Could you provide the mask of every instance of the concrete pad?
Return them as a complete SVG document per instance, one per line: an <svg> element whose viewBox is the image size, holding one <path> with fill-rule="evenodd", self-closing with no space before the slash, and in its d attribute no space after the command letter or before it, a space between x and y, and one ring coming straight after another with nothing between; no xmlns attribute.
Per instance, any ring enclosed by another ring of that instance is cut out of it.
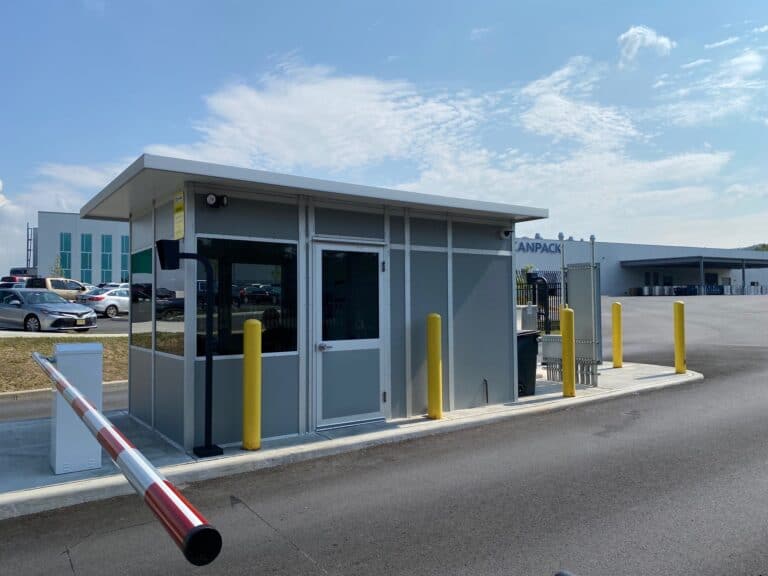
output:
<svg viewBox="0 0 768 576"><path fill-rule="evenodd" d="M676 375L673 368L653 365L625 363L624 368L614 369L607 365L599 370L599 384L595 387L578 386L575 398L562 398L562 383L538 380L536 395L521 398L518 402L445 412L443 420L432 421L422 416L325 431L314 434L263 442L261 451L245 452L238 447L227 447L223 456L204 460L196 460L164 442L160 436L146 429L143 439L137 428L144 428L123 412L109 417L170 480L178 485L293 463L396 442L485 425L507 418L563 410L578 405L703 380L702 374L690 371ZM85 473L73 481L67 479L52 486L40 487L44 474L39 462L33 462L35 454L38 461L47 448L44 425L39 422L27 426L18 423L4 430L0 423L0 470L12 470L11 478L0 481L0 519L8 518L105 498L131 493L132 489L114 467ZM15 468L15 460L26 462L26 467Z"/></svg>

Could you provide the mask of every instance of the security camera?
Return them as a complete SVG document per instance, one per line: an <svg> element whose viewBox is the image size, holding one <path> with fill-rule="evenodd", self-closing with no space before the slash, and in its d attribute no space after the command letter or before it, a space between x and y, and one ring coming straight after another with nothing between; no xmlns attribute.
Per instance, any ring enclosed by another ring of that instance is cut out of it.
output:
<svg viewBox="0 0 768 576"><path fill-rule="evenodd" d="M211 193L206 196L205 201L207 206L211 208L215 208L224 207L228 206L229 202L228 196L224 195L218 195Z"/></svg>
<svg viewBox="0 0 768 576"><path fill-rule="evenodd" d="M499 232L499 237L503 240L507 240L511 238L515 230L511 229L501 229Z"/></svg>

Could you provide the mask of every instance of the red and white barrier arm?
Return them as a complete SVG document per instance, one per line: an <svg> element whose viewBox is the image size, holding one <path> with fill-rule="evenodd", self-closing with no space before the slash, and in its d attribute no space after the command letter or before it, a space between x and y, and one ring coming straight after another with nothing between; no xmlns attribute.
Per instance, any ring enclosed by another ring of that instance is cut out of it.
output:
<svg viewBox="0 0 768 576"><path fill-rule="evenodd" d="M217 557L222 545L221 536L180 492L150 463L114 425L92 406L88 399L59 372L44 355L34 352L32 356L54 383L56 388L104 449L164 527L190 563L198 566L207 565Z"/></svg>

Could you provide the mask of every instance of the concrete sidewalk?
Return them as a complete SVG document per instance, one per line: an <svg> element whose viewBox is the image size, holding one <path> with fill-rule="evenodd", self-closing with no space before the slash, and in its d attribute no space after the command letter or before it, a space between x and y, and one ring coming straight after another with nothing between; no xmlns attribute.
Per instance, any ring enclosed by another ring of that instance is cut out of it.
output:
<svg viewBox="0 0 768 576"><path fill-rule="evenodd" d="M125 412L107 414L131 441L177 486L346 452L489 424L503 419L562 410L583 404L703 380L702 374L690 371L677 375L671 367L626 363L622 369L600 368L599 386L591 388L579 386L575 398L563 398L561 384L538 379L536 395L521 398L518 402L445 412L443 420L433 421L422 416L324 431L319 433L263 442L262 450L244 453L239 447L226 448L224 456L205 460L197 460L166 442L158 435L133 421ZM4 519L116 496L133 493L132 488L107 458L100 470L59 476L54 476L47 467L48 447L45 441L50 430L49 420L32 420L23 422L0 423L0 471L0 519Z"/></svg>

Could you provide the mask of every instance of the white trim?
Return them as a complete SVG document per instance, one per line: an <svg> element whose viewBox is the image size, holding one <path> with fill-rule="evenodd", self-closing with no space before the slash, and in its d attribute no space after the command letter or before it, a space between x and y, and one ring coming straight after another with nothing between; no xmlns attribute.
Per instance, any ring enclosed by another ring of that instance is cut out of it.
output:
<svg viewBox="0 0 768 576"><path fill-rule="evenodd" d="M296 239L274 238L249 236L235 235L217 234L203 233L195 233L195 239L204 238L218 239L235 240L270 243L279 243L296 245L300 242Z"/></svg>
<svg viewBox="0 0 768 576"><path fill-rule="evenodd" d="M384 246L381 258L384 266L383 277L383 290L381 294L383 310L381 320L382 338L381 365L383 369L382 386L382 391L388 400L384 403L380 395L382 410L387 420L392 418L391 350L391 263L389 246L390 232L389 209L384 206Z"/></svg>
<svg viewBox="0 0 768 576"><path fill-rule="evenodd" d="M384 295L388 287L385 282L386 274L381 271L381 264L384 260L384 247L358 244L315 243L312 248L312 257L316 272L312 283L313 290L312 299L315 303L313 340L309 348L314 359L314 387L316 397L315 410L315 428L363 419L386 418L383 408L382 393L387 390L385 386L386 368L386 343L389 336L384 317L388 312L384 305ZM352 340L334 341L328 342L329 352L321 351L318 345L324 342L322 338L322 254L324 250L334 250L342 249L346 252L368 253L377 255L377 270L379 282L379 333L377 338ZM355 350L377 350L379 358L378 412L352 415L341 418L323 419L322 385L323 355L328 353L352 351ZM341 347L335 350L335 346Z"/></svg>
<svg viewBox="0 0 768 576"><path fill-rule="evenodd" d="M380 413L372 412L371 413L361 414L354 420L350 420L346 418L335 418L326 420L322 425L318 426L316 432L320 434L325 431L337 429L378 422L385 422L386 419Z"/></svg>
<svg viewBox="0 0 768 576"><path fill-rule="evenodd" d="M307 432L308 379L307 368L307 340L305 335L307 330L307 301L308 297L306 267L308 249L307 236L307 212L306 199L303 195L298 198L298 229L299 235L298 239L297 260L298 297L297 308L297 352L299 357L298 408L298 433L303 434Z"/></svg>
<svg viewBox="0 0 768 576"><path fill-rule="evenodd" d="M308 411L307 409L308 430L315 430L317 426L317 405L318 401L317 394L317 355L313 346L315 339L315 297L313 288L315 284L315 260L311 242L309 240L315 233L315 220L314 201L310 196L307 200L307 240L304 248L306 256L307 265L306 269L307 279L306 287L307 291L306 312L307 331L304 335L307 369Z"/></svg>
<svg viewBox="0 0 768 576"><path fill-rule="evenodd" d="M447 222L447 247L448 251L447 266L447 311L446 326L448 341L447 359L448 373L448 389L449 395L448 406L448 410L451 411L455 409L455 390L454 337L453 274L453 238L452 229L453 221L449 215Z"/></svg>
<svg viewBox="0 0 768 576"><path fill-rule="evenodd" d="M155 301L157 290L157 280L156 249L155 245L156 235L156 209L155 202L153 199L152 204L152 242L151 249L152 279L152 295L150 299L151 307L151 350L153 355L151 362L150 388L151 392L150 402L150 418L152 427L155 428L155 386L156 368L155 364L156 342L156 308Z"/></svg>
<svg viewBox="0 0 768 576"><path fill-rule="evenodd" d="M184 416L183 441L186 448L190 449L194 446L195 428L195 403L196 377L195 364L192 352L196 352L197 336L197 261L183 260L184 272L185 294L195 294L194 298L185 298L184 307L185 318L195 318L194 322L186 321L184 334L185 352L184 377ZM185 190L185 235L183 241L184 251L189 252L197 252L197 239L195 226L196 218L194 199L194 190L188 185Z"/></svg>
<svg viewBox="0 0 768 576"><path fill-rule="evenodd" d="M313 234L311 238L313 242L352 244L360 244L376 246L385 246L387 240L383 239L365 237L345 236L335 235Z"/></svg>
<svg viewBox="0 0 768 576"><path fill-rule="evenodd" d="M124 219L128 215L117 202L113 207L105 206L105 201L114 196L128 196L136 179L142 177L141 189L149 193L142 197L164 193L157 184L161 173L170 193L177 184L186 180L202 183L207 180L217 183L223 181L245 187L259 186L273 190L289 192L315 197L322 201L341 201L366 203L370 205L388 204L421 209L457 213L484 218L497 218L519 221L547 218L550 214L544 209L410 192L404 190L379 188L282 174L184 159L143 154L84 205L80 211L81 217Z"/></svg>
<svg viewBox="0 0 768 576"><path fill-rule="evenodd" d="M516 257L515 252L511 250L511 293L512 303L511 308L512 338L511 353L510 357L512 360L512 386L513 392L512 397L514 402L518 402L518 364L517 341L517 321L516 316L517 312L516 305L517 307ZM512 246L515 246L515 226L513 221L510 226Z"/></svg>
<svg viewBox="0 0 768 576"><path fill-rule="evenodd" d="M283 352L277 352L263 353L261 358L299 356L299 351L285 351ZM228 354L224 355L213 355L213 361L231 360L244 359L244 354ZM193 357L195 361L201 361L205 360L205 356L197 355Z"/></svg>
<svg viewBox="0 0 768 576"><path fill-rule="evenodd" d="M479 255L494 256L501 256L508 257L513 255L513 251L509 250L501 250L479 249L457 248L453 248L453 252L459 254Z"/></svg>
<svg viewBox="0 0 768 576"><path fill-rule="evenodd" d="M405 360L405 386L406 396L405 400L406 412L406 417L411 417L413 410L413 387L411 370L412 366L411 333L411 256L410 233L410 218L409 209L405 209L404 214L404 296Z"/></svg>

